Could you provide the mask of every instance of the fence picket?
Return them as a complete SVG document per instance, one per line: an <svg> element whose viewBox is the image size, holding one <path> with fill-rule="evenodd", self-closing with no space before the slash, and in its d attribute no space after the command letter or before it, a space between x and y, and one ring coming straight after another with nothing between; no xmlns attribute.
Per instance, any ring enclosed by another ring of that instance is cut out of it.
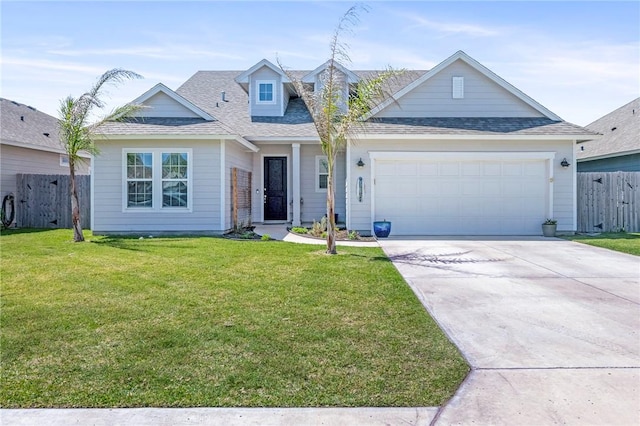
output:
<svg viewBox="0 0 640 426"><path fill-rule="evenodd" d="M640 232L640 187L640 172L582 172L577 174L578 232L617 232L623 230L627 232ZM601 224L602 228L597 227Z"/></svg>

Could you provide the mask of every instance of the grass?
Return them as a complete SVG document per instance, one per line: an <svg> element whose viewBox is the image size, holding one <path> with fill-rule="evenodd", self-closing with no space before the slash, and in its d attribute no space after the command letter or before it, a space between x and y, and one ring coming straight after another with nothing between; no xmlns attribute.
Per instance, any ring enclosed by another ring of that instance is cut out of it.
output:
<svg viewBox="0 0 640 426"><path fill-rule="evenodd" d="M564 236L563 238L591 245L634 255L640 256L640 233L627 233L621 232L619 233L605 233L597 234L592 236L588 235L582 235Z"/></svg>
<svg viewBox="0 0 640 426"><path fill-rule="evenodd" d="M320 247L271 241L234 241L217 238L163 238L145 239L96 237L87 232L88 243L73 243L70 230L34 232L5 231L1 237L1 359L0 406L5 407L145 407L240 406L251 407L330 406L438 406L451 397L469 370L467 365L427 313L379 248L341 247L339 256L325 256Z"/></svg>

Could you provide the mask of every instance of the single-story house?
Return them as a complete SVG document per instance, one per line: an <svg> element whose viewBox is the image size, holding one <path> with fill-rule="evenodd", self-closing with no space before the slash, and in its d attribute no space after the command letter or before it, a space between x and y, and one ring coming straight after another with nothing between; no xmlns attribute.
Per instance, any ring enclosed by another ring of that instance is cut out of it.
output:
<svg viewBox="0 0 640 426"><path fill-rule="evenodd" d="M577 154L577 172L584 172L640 171L640 97L606 115L585 127L590 130L604 135L596 140L580 144Z"/></svg>
<svg viewBox="0 0 640 426"><path fill-rule="evenodd" d="M6 99L0 97L0 168L1 172L0 191L3 200L9 194L17 195L17 186L16 175L21 174L48 174L69 175L68 160L64 146L59 138L59 127L57 119L30 106ZM82 155L87 160L78 165L78 174L88 174L90 167L90 155ZM16 199L15 206L16 210L20 208L20 202Z"/></svg>
<svg viewBox="0 0 640 426"><path fill-rule="evenodd" d="M370 235L374 220L392 221L392 235L539 235L545 218L557 219L559 231L576 231L576 144L595 137L595 133L567 122L460 50L429 71L407 71L396 83L393 96L370 113L360 133L349 140L337 166L336 213L348 229ZM266 59L243 71L199 71L175 91L160 83L133 101L148 106L127 122L107 123L101 130L100 155L94 159L92 178L92 230L100 234L153 233L220 233L231 228L238 217L235 209L238 195L232 188L237 170L250 176L248 187L239 197L250 200L250 208L243 219L255 223L283 222L297 225L318 220L326 213L327 171L319 140L309 114L286 74ZM352 89L359 79L371 75L371 71L354 71L339 67L346 91ZM327 63L312 71L294 72L305 83L318 87Z"/></svg>

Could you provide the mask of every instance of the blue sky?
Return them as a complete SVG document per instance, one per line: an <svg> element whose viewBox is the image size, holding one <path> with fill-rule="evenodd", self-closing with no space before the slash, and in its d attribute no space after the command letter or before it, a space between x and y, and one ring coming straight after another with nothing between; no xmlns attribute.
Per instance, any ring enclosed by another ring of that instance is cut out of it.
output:
<svg viewBox="0 0 640 426"><path fill-rule="evenodd" d="M263 58L275 61L277 55L286 66L297 69L314 69L327 59L329 39L341 15L354 3L341 1L323 2L224 2L210 1L176 2L167 1L117 2L80 1L70 2L1 1L1 77L0 96L29 105L56 116L59 100L70 94L78 95L88 89L103 71L117 67L134 70L146 78L109 90L110 106L131 101L160 81L174 89L199 70L245 70ZM430 69L460 49L566 120L584 126L640 95L640 2L547 1L441 2L430 1L394 2L374 1L367 3L370 11L360 14L360 22L344 40L350 45L351 69L376 69L390 65L396 68Z"/></svg>

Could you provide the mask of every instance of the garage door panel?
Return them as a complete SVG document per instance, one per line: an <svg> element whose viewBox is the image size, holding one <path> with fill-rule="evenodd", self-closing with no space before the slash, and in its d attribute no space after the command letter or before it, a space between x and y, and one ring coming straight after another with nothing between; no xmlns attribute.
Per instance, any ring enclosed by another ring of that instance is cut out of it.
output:
<svg viewBox="0 0 640 426"><path fill-rule="evenodd" d="M545 160L525 161L508 160L490 161L420 161L412 160L402 161L378 161L376 162L375 205L375 220L386 219L392 221L392 235L536 235L540 233L540 222L545 219L548 194L547 166Z"/></svg>

